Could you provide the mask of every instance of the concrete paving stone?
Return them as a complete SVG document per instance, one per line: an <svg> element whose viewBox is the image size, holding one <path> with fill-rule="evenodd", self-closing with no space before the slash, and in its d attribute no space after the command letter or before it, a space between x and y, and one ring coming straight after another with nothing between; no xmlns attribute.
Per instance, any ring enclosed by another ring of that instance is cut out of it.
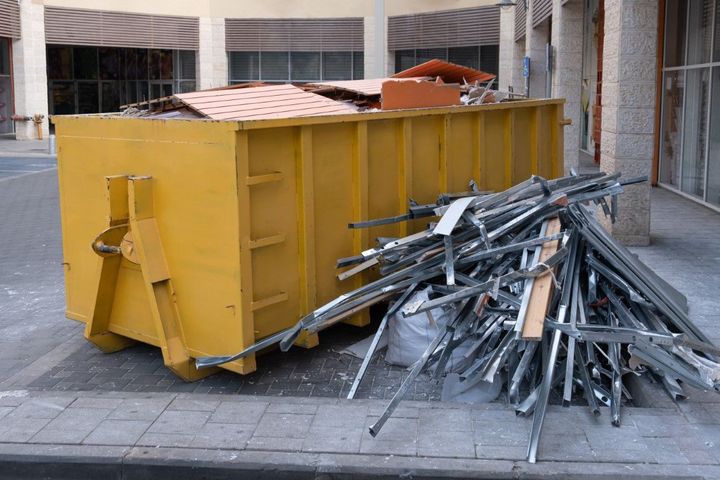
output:
<svg viewBox="0 0 720 480"><path fill-rule="evenodd" d="M185 398L176 398L168 405L167 410L192 411L201 411L214 412L220 404L220 400L197 400Z"/></svg>
<svg viewBox="0 0 720 480"><path fill-rule="evenodd" d="M686 456L682 452L675 440L671 438L658 437L656 438L645 438L644 440L649 450L655 453L659 462L663 464L688 464L689 462Z"/></svg>
<svg viewBox="0 0 720 480"><path fill-rule="evenodd" d="M402 404L393 411L392 416L395 418L419 418L420 409L417 407L403 406ZM368 411L368 416L378 417L382 415L386 408L386 403L381 405L373 405L369 406Z"/></svg>
<svg viewBox="0 0 720 480"><path fill-rule="evenodd" d="M196 448L218 448L240 450L244 449L247 442L252 436L254 429L253 425L207 423L201 429L200 427L190 445Z"/></svg>
<svg viewBox="0 0 720 480"><path fill-rule="evenodd" d="M309 452L350 453L359 453L362 434L362 428L326 426L318 426L313 424L307 434L303 442L302 451Z"/></svg>
<svg viewBox="0 0 720 480"><path fill-rule="evenodd" d="M58 444L80 444L88 435L93 430L86 428L81 428L70 430L59 430L46 427L33 436L28 442L31 443Z"/></svg>
<svg viewBox="0 0 720 480"><path fill-rule="evenodd" d="M0 442L7 443L21 443L26 442L36 434L50 422L50 419L21 417L13 418L7 416L0 420Z"/></svg>
<svg viewBox="0 0 720 480"><path fill-rule="evenodd" d="M28 394L27 390L0 390L0 406L7 407L15 407L19 406L27 400Z"/></svg>
<svg viewBox="0 0 720 480"><path fill-rule="evenodd" d="M475 444L472 431L456 430L451 428L432 431L423 429L421 422L420 426L418 442L417 443L418 455L428 457L472 458L475 458Z"/></svg>
<svg viewBox="0 0 720 480"><path fill-rule="evenodd" d="M480 422L475 422L473 437L474 443L478 445L489 446L520 446L528 444L530 433L530 426L523 422L517 422L513 423L507 422L496 422L492 423Z"/></svg>
<svg viewBox="0 0 720 480"><path fill-rule="evenodd" d="M103 420L82 442L86 444L109 445L134 445L138 440L142 436L152 423L151 421L133 420Z"/></svg>
<svg viewBox="0 0 720 480"><path fill-rule="evenodd" d="M473 421L486 422L500 422L504 423L509 422L523 421L523 418L517 416L511 407L506 407L501 409L474 409L470 410L470 416Z"/></svg>
<svg viewBox="0 0 720 480"><path fill-rule="evenodd" d="M76 408L88 408L111 409L116 409L122 404L123 400L122 398L101 397L79 397L67 408L75 409Z"/></svg>
<svg viewBox="0 0 720 480"><path fill-rule="evenodd" d="M265 413L260 420L255 431L255 436L264 437L305 438L308 432L314 417L313 415L293 414Z"/></svg>
<svg viewBox="0 0 720 480"><path fill-rule="evenodd" d="M234 402L222 401L211 415L208 421L212 423L223 423L250 424L254 425L258 423L268 407L268 402Z"/></svg>
<svg viewBox="0 0 720 480"><path fill-rule="evenodd" d="M0 419L4 417L16 409L13 407L0 407Z"/></svg>
<svg viewBox="0 0 720 480"><path fill-rule="evenodd" d="M46 428L50 430L60 430L58 431L71 430L86 431L88 433L98 426L109 414L112 410L108 409L86 408L78 408L76 409L67 409L50 422Z"/></svg>
<svg viewBox="0 0 720 480"><path fill-rule="evenodd" d="M413 456L417 455L417 438L418 432L417 419L403 418L390 418L383 427L376 437L372 437L369 432L369 426L376 422L378 418L372 417L368 417L366 427L362 432L361 445L361 453L370 454L393 455L409 455Z"/></svg>
<svg viewBox="0 0 720 480"><path fill-rule="evenodd" d="M150 398L138 398L126 399L108 415L108 419L125 420L147 420L154 421L166 408L173 398L156 398L152 397Z"/></svg>
<svg viewBox="0 0 720 480"><path fill-rule="evenodd" d="M148 433L186 434L193 434L199 429L206 424L211 414L209 412L191 411L173 411L165 410L154 422L148 430Z"/></svg>
<svg viewBox="0 0 720 480"><path fill-rule="evenodd" d="M298 452L302 450L303 439L299 438L266 437L258 436L252 436L248 442L246 448L248 450L272 451L287 452Z"/></svg>
<svg viewBox="0 0 720 480"><path fill-rule="evenodd" d="M439 409L423 409L419 411L418 425L421 431L434 432L443 430L452 431L460 431L473 433L473 423L471 413L468 409L453 409L449 410Z"/></svg>
<svg viewBox="0 0 720 480"><path fill-rule="evenodd" d="M74 399L52 398L37 398L28 401L17 407L10 415L18 417L29 418L46 418L51 419L56 417L62 413L65 409Z"/></svg>
<svg viewBox="0 0 720 480"><path fill-rule="evenodd" d="M575 462L582 461L593 461L595 457L589 443L584 435L554 435L543 433L540 438L537 456L538 460L543 461L571 461Z"/></svg>
<svg viewBox="0 0 720 480"><path fill-rule="evenodd" d="M271 402L268 406L266 411L269 413L281 413L302 414L315 415L318 410L318 405L308 404L287 403L277 402Z"/></svg>
<svg viewBox="0 0 720 480"><path fill-rule="evenodd" d="M367 416L368 408L362 405L353 406L349 405L329 405L319 409L314 417L312 425L319 427L342 427L350 429L356 429L360 430L364 427Z"/></svg>
<svg viewBox="0 0 720 480"><path fill-rule="evenodd" d="M673 416L632 415L631 419L637 427L641 435L647 437L672 437L683 432L687 431L689 425L684 417L678 413L677 415Z"/></svg>
<svg viewBox="0 0 720 480"><path fill-rule="evenodd" d="M634 426L623 426L619 427L609 426L598 426L585 429L585 434L591 446L594 450L611 449L615 448L629 450L643 450L647 448L647 444L637 428Z"/></svg>
<svg viewBox="0 0 720 480"><path fill-rule="evenodd" d="M527 446L509 446L487 445L476 445L475 450L476 458L480 459L507 460L520 461L525 459L527 454Z"/></svg>
<svg viewBox="0 0 720 480"><path fill-rule="evenodd" d="M710 446L700 439L693 437L683 435L679 435L672 438L675 443L684 457L687 458L689 464L694 465L714 465L718 464L718 460L712 451ZM657 440L655 439L647 439L650 440Z"/></svg>
<svg viewBox="0 0 720 480"><path fill-rule="evenodd" d="M361 438L360 454L367 454L388 456L392 455L403 456L417 456L417 439L407 440L387 440L380 438L381 434L377 438L365 437Z"/></svg>
<svg viewBox="0 0 720 480"><path fill-rule="evenodd" d="M689 424L717 425L720 424L720 404L709 404L686 402L679 402L678 407Z"/></svg>
<svg viewBox="0 0 720 480"><path fill-rule="evenodd" d="M145 432L135 444L139 446L158 447L190 447L195 436L191 434L165 433L155 433Z"/></svg>

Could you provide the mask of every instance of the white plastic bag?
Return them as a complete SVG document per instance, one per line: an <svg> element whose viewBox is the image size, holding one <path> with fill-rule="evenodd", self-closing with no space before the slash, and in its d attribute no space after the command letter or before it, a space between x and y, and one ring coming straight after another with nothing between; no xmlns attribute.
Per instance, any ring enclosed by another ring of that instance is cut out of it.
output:
<svg viewBox="0 0 720 480"><path fill-rule="evenodd" d="M388 332L388 348L385 359L388 363L407 367L413 365L422 355L429 345L446 325L449 319L450 313L445 311L441 308L437 308L430 311L407 316L403 316L403 310L409 306L429 300L430 286L425 289L417 292L410 297L405 306L389 319Z"/></svg>

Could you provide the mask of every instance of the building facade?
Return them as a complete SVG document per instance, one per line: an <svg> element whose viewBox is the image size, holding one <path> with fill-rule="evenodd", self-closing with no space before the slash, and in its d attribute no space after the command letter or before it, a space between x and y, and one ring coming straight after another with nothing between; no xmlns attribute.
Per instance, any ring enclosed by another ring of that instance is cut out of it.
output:
<svg viewBox="0 0 720 480"><path fill-rule="evenodd" d="M566 116L574 122L565 129L564 145L566 168L578 168L595 163L605 172L621 171L625 176L648 175L653 183L670 189L713 208L720 207L720 35L720 0L517 0L514 6L501 8L500 87L528 92L531 97L566 97ZM610 227L615 235L630 244L648 244L650 215L650 185L627 186L620 199L621 219Z"/></svg>
<svg viewBox="0 0 720 480"><path fill-rule="evenodd" d="M436 57L494 73L498 73L499 31L500 12L494 0L455 0L444 2L429 0L350 0L342 2L322 2L315 0L243 2L232 0L155 0L151 2L136 0L0 0L0 134L13 134L19 139L36 138L39 131L49 133L48 115L117 111L120 106L176 93L253 81L274 83L356 79L385 76Z"/></svg>

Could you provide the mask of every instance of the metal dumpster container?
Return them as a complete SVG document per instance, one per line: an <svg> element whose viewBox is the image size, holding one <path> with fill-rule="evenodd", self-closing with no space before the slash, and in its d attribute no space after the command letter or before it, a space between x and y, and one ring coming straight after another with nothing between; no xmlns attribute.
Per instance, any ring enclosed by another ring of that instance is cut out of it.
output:
<svg viewBox="0 0 720 480"><path fill-rule="evenodd" d="M433 202L439 193L465 190L471 178L483 189L501 190L534 174L556 178L563 171L563 100L528 100L500 104L248 121L224 121L129 118L116 115L66 116L54 117L57 138L67 317L85 322L85 337L106 352L119 350L137 341L161 347L165 364L184 379L193 380L213 372L195 370L193 358L238 352L262 338L294 324L301 316L364 281L362 275L342 282L336 278L336 258L350 256L372 246L374 237L405 235L427 223L420 221L353 230L347 229L348 222L404 214L410 197L421 203ZM244 375L256 369L254 355L222 366ZM302 338L298 342L311 348L318 338ZM360 325L368 320L362 316L353 320Z"/></svg>

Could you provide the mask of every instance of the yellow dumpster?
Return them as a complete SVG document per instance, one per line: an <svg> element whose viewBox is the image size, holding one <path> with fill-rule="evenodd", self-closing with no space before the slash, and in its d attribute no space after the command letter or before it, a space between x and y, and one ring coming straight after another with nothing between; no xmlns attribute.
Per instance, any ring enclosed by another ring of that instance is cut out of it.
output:
<svg viewBox="0 0 720 480"><path fill-rule="evenodd" d="M559 176L563 169L563 100L530 100L498 104L247 121L223 121L135 118L107 115L54 117L57 139L67 316L86 323L85 337L106 352L119 350L137 341L161 347L166 366L188 381L213 372L195 370L193 358L237 353L260 339L295 324L300 317L365 280L360 275L344 282L336 279L336 259L353 255L372 246L374 237L407 235L414 225L394 224L350 231L348 222L404 214L410 197L421 203L432 203L441 192L464 191L471 178L483 189L502 190L535 174L550 178ZM256 369L253 355L222 366L243 375ZM298 341L308 347L316 345L317 338L303 338ZM420 229L424 223L418 219L413 227Z"/></svg>

